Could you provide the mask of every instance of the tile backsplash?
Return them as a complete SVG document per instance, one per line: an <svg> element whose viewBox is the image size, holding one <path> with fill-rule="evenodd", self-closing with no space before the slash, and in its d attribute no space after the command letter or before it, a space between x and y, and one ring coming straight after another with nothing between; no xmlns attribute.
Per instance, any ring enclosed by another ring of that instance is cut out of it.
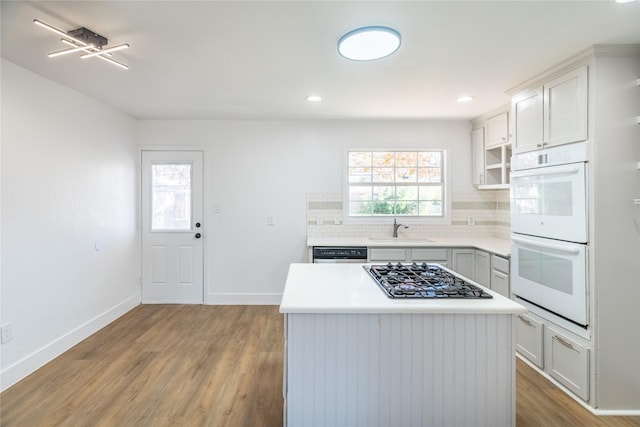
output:
<svg viewBox="0 0 640 427"><path fill-rule="evenodd" d="M410 237L444 236L461 237L471 236L478 237L492 237L509 238L510 228L509 195L508 190L491 190L473 191L465 192L452 192L452 212L450 225L432 225L410 224ZM371 237L375 238L390 237L391 233L391 219L387 220L388 224L353 224L344 222L342 193L307 193L307 236L312 237ZM473 221L473 225L467 225L470 217Z"/></svg>

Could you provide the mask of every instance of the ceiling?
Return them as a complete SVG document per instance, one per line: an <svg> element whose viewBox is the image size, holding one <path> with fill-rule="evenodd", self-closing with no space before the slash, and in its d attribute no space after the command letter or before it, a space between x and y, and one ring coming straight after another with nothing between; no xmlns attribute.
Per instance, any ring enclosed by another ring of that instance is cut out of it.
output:
<svg viewBox="0 0 640 427"><path fill-rule="evenodd" d="M469 119L508 103L505 91L595 43L640 43L640 2L621 4L610 1L407 1L65 1L1 1L1 54L5 59L87 95L138 119L419 119L430 118ZM387 25L402 33L402 47L393 55L378 61L356 62L343 59L336 51L337 40L348 31L365 25ZM131 68L125 71L97 59L81 60L78 53L50 59L46 54L64 48L55 34L33 24L35 18L65 31L84 26L108 38L110 45L129 43L131 48L114 53L114 58ZM476 97L471 103L456 103L456 98L467 93ZM323 102L310 103L305 98L312 94L322 95Z"/></svg>

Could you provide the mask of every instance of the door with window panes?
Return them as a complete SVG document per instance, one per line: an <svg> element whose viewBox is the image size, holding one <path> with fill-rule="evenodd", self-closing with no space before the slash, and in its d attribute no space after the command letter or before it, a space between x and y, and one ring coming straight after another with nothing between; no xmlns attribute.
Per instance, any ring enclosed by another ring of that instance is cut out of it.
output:
<svg viewBox="0 0 640 427"><path fill-rule="evenodd" d="M142 303L186 303L199 304L203 302L203 242L204 238L203 225L203 153L199 151L142 151Z"/></svg>

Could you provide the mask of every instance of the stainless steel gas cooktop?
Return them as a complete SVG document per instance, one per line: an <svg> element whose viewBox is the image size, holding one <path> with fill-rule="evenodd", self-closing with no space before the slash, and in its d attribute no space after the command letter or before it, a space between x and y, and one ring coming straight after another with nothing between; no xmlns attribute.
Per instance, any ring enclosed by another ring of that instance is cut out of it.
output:
<svg viewBox="0 0 640 427"><path fill-rule="evenodd" d="M471 299L492 298L492 296L479 287L472 284L435 264L421 263L405 264L399 263L395 264L389 263L385 265L365 265L364 267L375 281L390 298L466 298Z"/></svg>

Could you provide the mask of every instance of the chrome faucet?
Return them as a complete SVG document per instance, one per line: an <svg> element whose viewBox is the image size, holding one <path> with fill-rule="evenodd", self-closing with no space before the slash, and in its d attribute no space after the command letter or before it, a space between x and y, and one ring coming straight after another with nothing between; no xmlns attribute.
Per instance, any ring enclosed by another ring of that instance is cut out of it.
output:
<svg viewBox="0 0 640 427"><path fill-rule="evenodd" d="M393 229L393 233L392 237L395 238L399 237L398 236L398 228L400 227L404 227L402 228L407 229L409 228L408 226L404 224L398 223L397 222L396 218L394 218Z"/></svg>

